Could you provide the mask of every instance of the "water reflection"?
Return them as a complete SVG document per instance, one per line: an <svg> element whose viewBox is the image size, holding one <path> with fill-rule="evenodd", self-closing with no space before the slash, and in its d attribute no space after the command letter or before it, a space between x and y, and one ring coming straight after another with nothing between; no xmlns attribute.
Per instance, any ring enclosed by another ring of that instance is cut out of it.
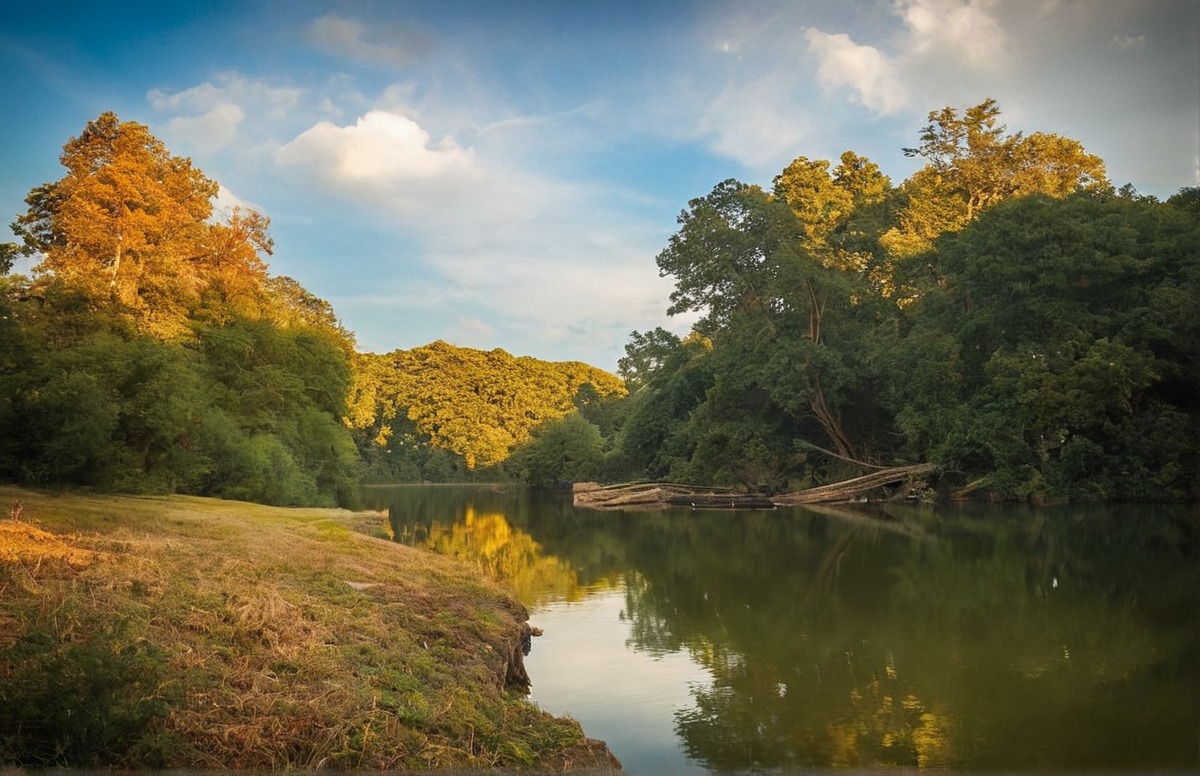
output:
<svg viewBox="0 0 1200 776"><path fill-rule="evenodd" d="M514 524L513 518L549 511L560 502L518 489L499 486L398 486L390 488L373 487L367 490L373 508L387 508L393 539L398 542L431 550L472 563L484 574L509 586L520 601L532 608L551 601L579 601L589 589L613 586L614 580L581 576L573 564L545 551L529 532Z"/></svg>
<svg viewBox="0 0 1200 776"><path fill-rule="evenodd" d="M564 630L608 627L617 639L593 637L567 647L535 646L544 675L534 671L535 696L542 682L565 683L562 675L596 674L598 664L642 687L675 687L669 709L633 696L616 682L599 683L601 697L553 711L572 713L596 736L587 718L621 717L637 730L660 730L666 714L674 735L651 758L645 738L622 733L639 753L631 759L618 737L608 741L632 773L668 772L663 756L681 773L702 764L715 769L910 766L990 770L1106 768L1196 768L1200 759L1200 520L1182 509L1017 510L996 508L928 513L894 511L890 523L827 511L598 513L573 510L567 502L513 491L410 488L390 501L396 537L475 562ZM620 601L608 624L572 620L572 607L560 602ZM663 665L685 656L693 667L686 683Z"/></svg>

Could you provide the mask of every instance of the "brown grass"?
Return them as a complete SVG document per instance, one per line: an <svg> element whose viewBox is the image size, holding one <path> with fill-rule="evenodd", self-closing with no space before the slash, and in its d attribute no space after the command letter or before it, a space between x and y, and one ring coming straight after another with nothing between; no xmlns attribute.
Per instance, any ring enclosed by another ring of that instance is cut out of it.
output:
<svg viewBox="0 0 1200 776"><path fill-rule="evenodd" d="M0 680L8 687L0 727L41 732L0 739L0 764L196 768L318 768L418 769L474 767L540 768L609 767L613 762L604 745L586 740L576 723L544 714L506 683L526 612L504 592L454 561L379 539L381 517L330 509L286 509L187 497L58 496L0 486L0 503L22 503L21 520L0 518ZM87 734L54 720L73 714L92 720Z"/></svg>

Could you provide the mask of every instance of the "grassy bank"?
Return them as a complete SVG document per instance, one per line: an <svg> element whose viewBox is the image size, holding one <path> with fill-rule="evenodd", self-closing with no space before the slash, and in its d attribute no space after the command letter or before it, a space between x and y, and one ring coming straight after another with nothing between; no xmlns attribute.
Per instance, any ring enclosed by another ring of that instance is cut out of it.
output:
<svg viewBox="0 0 1200 776"><path fill-rule="evenodd" d="M283 509L200 498L55 495L0 486L0 764L196 768L364 768L413 769L503 767L553 770L605 766L610 762L605 746L587 740L576 723L544 714L523 697L519 644L526 612L501 590L451 560L386 541L384 518L332 509Z"/></svg>

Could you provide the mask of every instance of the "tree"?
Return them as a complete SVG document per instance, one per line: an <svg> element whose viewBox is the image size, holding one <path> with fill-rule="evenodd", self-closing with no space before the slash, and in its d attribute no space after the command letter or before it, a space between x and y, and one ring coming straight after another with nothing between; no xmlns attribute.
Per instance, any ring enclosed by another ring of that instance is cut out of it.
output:
<svg viewBox="0 0 1200 776"><path fill-rule="evenodd" d="M1009 135L999 121L1000 109L995 100L989 99L960 113L950 106L929 113L919 146L903 149L906 156L923 158L927 163L902 187L897 226L884 237L884 245L895 258L904 259L928 249L939 234L960 230L987 209L1008 198L1033 194L1063 197L1077 191L1105 191L1110 189L1102 159L1086 152L1078 141L1040 132L1025 136L1020 132Z"/></svg>
<svg viewBox="0 0 1200 776"><path fill-rule="evenodd" d="M679 229L656 259L661 275L675 277L675 287L670 296L669 315L693 311L702 313L695 330L705 336L712 336L731 324L736 314L751 315L761 322L769 320L772 304L770 285L774 268L769 252L785 242L795 243L800 235L800 228L784 205L773 200L757 186L727 180L717 185L706 197L690 200L688 209L678 216Z"/></svg>
<svg viewBox="0 0 1200 776"><path fill-rule="evenodd" d="M1038 193L1060 198L1080 190L1097 190L1110 188L1102 160L1085 152L1079 141L1039 132L1025 138L1020 132L1005 136L1006 127L998 122L1000 108L994 100L989 99L965 110L961 116L951 106L930 113L918 147L904 149L905 155L925 158L929 169L943 180L952 194L962 200L967 221L972 220L985 209L1009 197Z"/></svg>
<svg viewBox="0 0 1200 776"><path fill-rule="evenodd" d="M143 124L121 122L111 111L88 123L83 133L66 144L60 159L68 174L60 181L35 188L27 199L30 209L14 223L14 230L24 239L26 253L41 253L42 261L34 270L82 289L97 302L109 297L134 313L145 331L168 337L180 333L187 303L195 299L194 274L190 266L212 210L211 201L219 188L185 159L171 155Z"/></svg>
<svg viewBox="0 0 1200 776"><path fill-rule="evenodd" d="M654 382L666 370L671 369L672 364L678 357L681 351L681 341L679 337L661 327L642 333L635 330L630 334L630 340L624 347L625 354L618 362L618 374L623 378L631 393Z"/></svg>
<svg viewBox="0 0 1200 776"><path fill-rule="evenodd" d="M853 192L837 183L829 173L829 162L824 160L811 160L802 156L791 162L783 172L774 179L774 196L786 202L804 231L801 245L805 251L825 265L847 268L833 250L830 240L834 232L850 214L855 204Z"/></svg>
<svg viewBox="0 0 1200 776"><path fill-rule="evenodd" d="M536 487L549 487L557 483L586 481L597 477L603 457L603 441L599 429L587 421L577 412L561 418L551 420L533 430L530 441L515 451L507 464L522 480Z"/></svg>
<svg viewBox="0 0 1200 776"><path fill-rule="evenodd" d="M829 317L849 319L866 292L865 275L838 258L844 255L827 240L854 196L834 185L827 172L828 163L799 159L776 181L777 195L770 196L757 187L726 180L705 198L691 200L690 209L678 218L681 227L657 258L661 273L676 277L669 314L691 311L704 312L696 330L711 338L726 367L755 375L760 387L799 421L810 412L840 456L853 459L857 452L842 423L838 396L853 377L844 361L853 354L839 343L831 349L827 342Z"/></svg>
<svg viewBox="0 0 1200 776"><path fill-rule="evenodd" d="M273 253L273 241L269 235L269 219L255 210L236 207L225 223L209 224L206 236L194 261L192 271L197 274L203 288L197 317L220 324L238 318L249 319L280 315L272 309L276 278L269 278L265 257Z"/></svg>
<svg viewBox="0 0 1200 776"><path fill-rule="evenodd" d="M1200 387L1198 280L1193 253L1200 245L1200 225L1193 216L1158 202L1080 194L1060 200L1038 195L996 205L963 231L939 240L934 258L945 285L925 295L910 311L912 328L894 350L894 408L907 437L944 466L986 475L995 491L1012 496L1066 496L1078 498L1179 498L1195 485L1195 396Z"/></svg>
<svg viewBox="0 0 1200 776"><path fill-rule="evenodd" d="M20 246L15 243L2 243L0 246L0 275L4 275L11 271L17 258L20 254Z"/></svg>
<svg viewBox="0 0 1200 776"><path fill-rule="evenodd" d="M33 270L42 287L60 284L81 295L92 309L108 308L132 321L139 331L163 340L189 335L188 319L196 315L220 322L235 316L260 316L264 311L266 268L261 256L271 254L266 218L252 210L236 209L225 223L212 223L212 202L220 187L192 165L189 159L175 156L139 122L123 122L108 111L88 123L81 135L66 142L60 159L67 172L60 180L34 188L25 200L30 209L13 223L13 231L23 239L23 253L42 258Z"/></svg>

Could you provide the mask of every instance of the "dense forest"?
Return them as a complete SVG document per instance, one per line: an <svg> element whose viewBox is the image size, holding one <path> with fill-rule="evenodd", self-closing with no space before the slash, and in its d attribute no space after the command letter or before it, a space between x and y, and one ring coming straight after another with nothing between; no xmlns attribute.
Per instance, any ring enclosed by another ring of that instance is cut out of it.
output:
<svg viewBox="0 0 1200 776"><path fill-rule="evenodd" d="M910 155L924 166L897 186L871 161L847 150L837 163L797 157L768 189L728 179L689 203L656 263L676 283L668 312L699 315L691 334L633 332L616 377L579 362L554 363L437 343L382 355L362 353L331 307L292 279L269 273L269 220L251 209L214 217L217 184L138 125L104 113L63 146L64 177L33 189L12 228L19 239L0 250L0 479L32 485L142 492L183 492L284 504L352 503L359 482L517 478L537 486L582 479L663 479L771 491L792 490L904 462L937 463L939 488L997 498L1182 500L1200 496L1200 189L1185 189L1165 202L1110 185L1102 162L1075 141L1046 133L1008 133L994 101L933 112ZM9 272L20 252L36 260L31 278Z"/></svg>
<svg viewBox="0 0 1200 776"><path fill-rule="evenodd" d="M935 484L944 492L992 498L1046 500L1183 500L1200 494L1200 189L1185 189L1165 202L1110 185L1102 162L1073 140L1045 133L1009 133L991 100L960 112L950 107L930 113L918 145L903 151L925 165L897 187L872 162L849 151L836 163L799 157L775 178L771 190L727 179L680 214L679 229L656 259L661 274L675 279L669 312L701 315L691 334L681 338L663 329L633 333L619 368L631 393L616 406L581 408L576 447L587 449L595 471L607 479L644 477L772 491L793 490L901 463L932 462L941 470ZM561 439L535 436L526 458L544 443L564 450Z"/></svg>
<svg viewBox="0 0 1200 776"><path fill-rule="evenodd" d="M213 217L218 186L184 158L173 155L144 126L105 112L63 147L63 178L32 189L12 229L23 242L6 244L0 254L0 479L30 485L132 492L180 492L281 504L352 504L361 479L445 480L498 475L494 467L538 425L574 410L574 403L625 394L622 382L612 375L580 363L557 364L437 344L381 356L362 353L329 304L287 277L270 275L267 259L273 249L266 216L239 208L222 219ZM20 252L37 259L31 278L9 273Z"/></svg>

